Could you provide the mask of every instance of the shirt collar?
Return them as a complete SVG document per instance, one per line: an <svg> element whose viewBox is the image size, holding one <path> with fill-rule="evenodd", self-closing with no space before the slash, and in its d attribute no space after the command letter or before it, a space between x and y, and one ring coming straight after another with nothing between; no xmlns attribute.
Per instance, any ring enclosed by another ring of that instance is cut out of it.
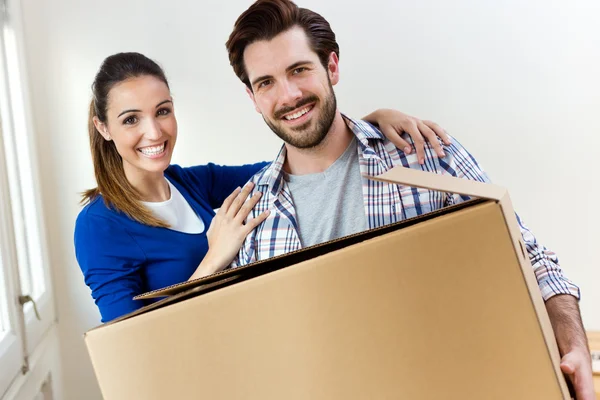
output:
<svg viewBox="0 0 600 400"><path fill-rule="evenodd" d="M283 165L285 161L287 152L285 145L282 146L277 156L273 162L265 169L261 172L257 180L257 186L268 186L270 192L276 196L280 189L281 189L284 176L283 171Z"/></svg>
<svg viewBox="0 0 600 400"><path fill-rule="evenodd" d="M344 121L356 137L361 149L362 156L366 158L370 158L377 155L369 140L375 140L380 141L386 138L379 129L370 123L362 120L355 120L343 114L342 115ZM275 160L264 170L260 174L257 180L257 186L267 186L272 194L276 195L281 190L284 178L283 167L286 158L287 152L285 145L282 146Z"/></svg>

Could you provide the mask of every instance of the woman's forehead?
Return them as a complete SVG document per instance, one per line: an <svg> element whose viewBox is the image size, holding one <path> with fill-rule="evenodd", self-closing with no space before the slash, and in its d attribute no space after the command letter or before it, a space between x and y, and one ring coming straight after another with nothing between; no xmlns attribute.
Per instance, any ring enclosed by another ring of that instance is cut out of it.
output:
<svg viewBox="0 0 600 400"><path fill-rule="evenodd" d="M111 88L108 98L108 108L114 107L118 108L123 106L141 108L148 105L153 107L160 102L170 98L170 91L167 85L161 80L152 76L143 76L139 77L131 78L117 84Z"/></svg>

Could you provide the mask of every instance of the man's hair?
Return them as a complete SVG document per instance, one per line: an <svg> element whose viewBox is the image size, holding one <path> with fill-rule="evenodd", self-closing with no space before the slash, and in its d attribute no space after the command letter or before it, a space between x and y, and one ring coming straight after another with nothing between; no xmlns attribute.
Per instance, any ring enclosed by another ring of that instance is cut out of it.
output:
<svg viewBox="0 0 600 400"><path fill-rule="evenodd" d="M229 56L230 63L239 79L250 89L252 89L244 62L244 52L247 46L257 41L272 39L276 36L296 26L302 28L308 38L310 47L318 56L322 65L326 68L328 64L330 54L334 51L339 58L339 47L336 41L336 37L327 20L320 15L308 9L300 8L290 0L258 0L247 9L237 20L226 44Z"/></svg>

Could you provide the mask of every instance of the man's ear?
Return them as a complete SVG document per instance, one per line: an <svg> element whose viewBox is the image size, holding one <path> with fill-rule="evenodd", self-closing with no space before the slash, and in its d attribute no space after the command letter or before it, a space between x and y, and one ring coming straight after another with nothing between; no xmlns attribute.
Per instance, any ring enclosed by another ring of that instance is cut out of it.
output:
<svg viewBox="0 0 600 400"><path fill-rule="evenodd" d="M246 91L248 95L252 101L254 105L255 109L258 113L262 114L259 108L258 107L254 97L254 94L251 89L247 86L246 87Z"/></svg>
<svg viewBox="0 0 600 400"><path fill-rule="evenodd" d="M328 75L332 85L336 85L339 81L339 60L337 55L335 52L331 52L328 63L327 70Z"/></svg>
<svg viewBox="0 0 600 400"><path fill-rule="evenodd" d="M96 129L104 138L104 139L108 141L112 140L112 139L107 129L107 128L106 124L100 121L98 117L94 116L93 118L93 122Z"/></svg>

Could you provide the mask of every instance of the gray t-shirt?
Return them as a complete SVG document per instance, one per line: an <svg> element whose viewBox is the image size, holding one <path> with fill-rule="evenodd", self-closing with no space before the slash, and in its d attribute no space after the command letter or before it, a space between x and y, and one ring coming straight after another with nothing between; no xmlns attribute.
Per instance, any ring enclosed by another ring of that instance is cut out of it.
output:
<svg viewBox="0 0 600 400"><path fill-rule="evenodd" d="M286 174L295 209L301 243L304 247L324 242L355 233L366 230L368 226L365 211L356 137L341 156L324 172L305 175L296 175Z"/></svg>

